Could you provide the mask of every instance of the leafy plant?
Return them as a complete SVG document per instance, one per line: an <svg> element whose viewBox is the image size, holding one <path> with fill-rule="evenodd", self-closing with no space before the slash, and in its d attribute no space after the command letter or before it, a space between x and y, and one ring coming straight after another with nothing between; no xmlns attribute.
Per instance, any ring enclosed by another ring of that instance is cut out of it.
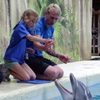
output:
<svg viewBox="0 0 100 100"><path fill-rule="evenodd" d="M4 62L3 61L3 57L2 59L3 55L2 49L0 49L0 63Z"/></svg>
<svg viewBox="0 0 100 100"><path fill-rule="evenodd" d="M70 42L69 46L70 50L70 52L69 52L71 57L71 54L73 58L77 58L76 60L79 60L79 33L78 35L79 30L77 26L78 26L77 23L78 19L77 21L77 13L73 13L72 9L71 9L67 7L66 8L66 12L68 13L67 16L66 24L68 31L70 35L69 34ZM76 56L77 56L78 57L76 57Z"/></svg>

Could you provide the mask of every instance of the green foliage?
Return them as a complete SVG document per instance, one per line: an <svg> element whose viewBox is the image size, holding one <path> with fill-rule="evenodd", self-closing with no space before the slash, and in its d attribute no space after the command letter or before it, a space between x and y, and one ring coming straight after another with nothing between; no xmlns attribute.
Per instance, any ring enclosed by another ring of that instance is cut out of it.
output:
<svg viewBox="0 0 100 100"><path fill-rule="evenodd" d="M77 12L73 12L75 11L72 9L76 8L73 6L76 6L75 2L72 7L68 7L67 4L64 10L66 12L65 17L62 22L62 24L64 20L65 24L65 28L66 26L68 31L67 32L68 35L69 33L69 37L67 38L69 38L69 42L67 46L69 47L69 48L68 52L66 52L68 56L69 54L69 58L70 56L72 60L73 61L79 60L79 33L78 35L79 31L78 24L77 16ZM66 36L63 38L65 39ZM65 35L67 34L65 34L63 34Z"/></svg>
<svg viewBox="0 0 100 100"><path fill-rule="evenodd" d="M77 18L76 20L77 16L77 13L74 14L71 10L72 9L67 8L66 11L68 13L67 16L68 20L66 21L66 25L68 29L70 36L70 41L71 39L70 45L71 43L70 48L70 50L74 50L75 47L78 43L79 36L78 35L78 31L79 31L77 26L76 28ZM75 46L75 44L76 44L76 45Z"/></svg>
<svg viewBox="0 0 100 100"><path fill-rule="evenodd" d="M8 34L4 37L0 37L2 38L0 41L1 41L3 42L2 43L0 46L0 63L4 62L3 61L3 57L5 52L5 48L8 44L10 40L12 32ZM6 40L7 41L3 41L2 40ZM5 44L6 44L6 45L5 46Z"/></svg>
<svg viewBox="0 0 100 100"><path fill-rule="evenodd" d="M3 61L3 53L1 48L0 50L0 63L4 62Z"/></svg>
<svg viewBox="0 0 100 100"><path fill-rule="evenodd" d="M79 61L80 59L79 59L79 56L78 57L79 53L78 50L75 50L74 53L73 52L69 52L67 54L70 57L70 60L72 63L73 61ZM73 55L74 54L74 55Z"/></svg>
<svg viewBox="0 0 100 100"><path fill-rule="evenodd" d="M89 0L85 0L85 4L87 4Z"/></svg>

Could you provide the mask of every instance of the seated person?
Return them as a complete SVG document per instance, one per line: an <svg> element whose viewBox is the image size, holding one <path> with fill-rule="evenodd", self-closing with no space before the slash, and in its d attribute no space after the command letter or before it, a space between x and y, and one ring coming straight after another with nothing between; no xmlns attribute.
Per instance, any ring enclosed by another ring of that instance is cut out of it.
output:
<svg viewBox="0 0 100 100"><path fill-rule="evenodd" d="M16 25L12 34L9 45L6 50L4 57L4 61L5 65L7 68L8 69L9 69L10 74L16 78L17 79L26 81L28 80L32 80L36 78L36 75L35 74L27 64L25 63L24 58L26 50L26 39L27 39L33 42L35 41L40 42L47 43L45 44L50 45L53 41L49 39L43 39L39 37L31 35L30 32L31 34L31 28L34 27L35 23L36 24L38 20L38 15L36 11L32 9L28 9L24 11L21 18L20 22Z"/></svg>
<svg viewBox="0 0 100 100"><path fill-rule="evenodd" d="M43 57L43 52L41 51L46 51L46 53L59 59L64 63L67 63L69 61L69 57L63 54L59 53L55 51L54 51L52 47L48 48L48 46L42 43L36 42L32 43L32 42L27 40L27 48L31 48L35 50L35 53L33 54L28 54L29 58L27 59L25 59L25 61L35 73L36 74L36 78L41 79L53 80L57 79L62 78L64 73L62 69L54 62L48 59ZM33 27L33 30L31 34L35 35L36 32L36 36L39 37L46 39L50 38L51 39L53 38L54 28L54 26L53 26L57 21L61 14L61 10L59 6L56 4L52 4L54 3L50 4L47 8L45 12L45 15L39 19L38 23L36 24L35 29Z"/></svg>

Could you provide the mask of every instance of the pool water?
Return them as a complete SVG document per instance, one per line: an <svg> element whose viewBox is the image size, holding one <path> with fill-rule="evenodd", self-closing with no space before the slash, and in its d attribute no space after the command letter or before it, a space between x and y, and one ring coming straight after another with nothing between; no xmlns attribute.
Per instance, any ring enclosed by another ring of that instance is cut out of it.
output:
<svg viewBox="0 0 100 100"><path fill-rule="evenodd" d="M89 87L89 89L93 97L93 100L100 100L100 82L99 84L95 84L95 85Z"/></svg>
<svg viewBox="0 0 100 100"><path fill-rule="evenodd" d="M100 83L98 84L96 84L87 88L90 90L91 94L92 94L93 100L100 100ZM53 100L62 100L64 99L60 96L58 97L51 99Z"/></svg>

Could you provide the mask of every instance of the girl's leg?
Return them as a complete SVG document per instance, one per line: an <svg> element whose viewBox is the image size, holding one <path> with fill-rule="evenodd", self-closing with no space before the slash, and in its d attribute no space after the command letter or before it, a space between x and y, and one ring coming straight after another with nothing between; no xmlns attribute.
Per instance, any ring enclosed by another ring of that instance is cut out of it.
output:
<svg viewBox="0 0 100 100"><path fill-rule="evenodd" d="M36 74L36 78L39 79L48 80L52 80L54 79L50 76L40 74Z"/></svg>
<svg viewBox="0 0 100 100"><path fill-rule="evenodd" d="M35 79L36 77L33 71L33 74L32 71L30 71L30 69L25 63L21 65L19 64L18 64L10 68L10 74L14 76L16 78L22 80L26 80ZM30 72L30 74L28 73ZM29 71L26 71L27 70Z"/></svg>
<svg viewBox="0 0 100 100"><path fill-rule="evenodd" d="M16 79L22 80L26 80L28 79L23 79L23 76L22 78L20 74L19 76L19 74L15 72L10 69L9 68L9 73Z"/></svg>
<svg viewBox="0 0 100 100"><path fill-rule="evenodd" d="M29 75L31 79L35 79L36 77L36 76L32 69L25 63L22 65L23 69L27 70L26 71Z"/></svg>

